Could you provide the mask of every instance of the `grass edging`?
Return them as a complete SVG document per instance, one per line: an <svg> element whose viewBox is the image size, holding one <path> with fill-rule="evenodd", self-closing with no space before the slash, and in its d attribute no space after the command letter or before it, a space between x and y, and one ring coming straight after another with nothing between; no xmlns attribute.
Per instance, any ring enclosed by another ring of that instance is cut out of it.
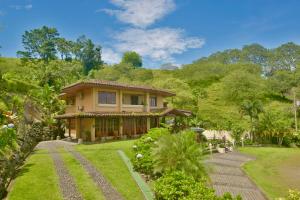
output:
<svg viewBox="0 0 300 200"><path fill-rule="evenodd" d="M118 154L119 154L123 161L126 165L131 175L136 182L143 194L146 199L147 200L152 200L154 199L154 195L150 188L147 184L141 177L138 173L134 171L133 166L130 160L122 150L117 150Z"/></svg>

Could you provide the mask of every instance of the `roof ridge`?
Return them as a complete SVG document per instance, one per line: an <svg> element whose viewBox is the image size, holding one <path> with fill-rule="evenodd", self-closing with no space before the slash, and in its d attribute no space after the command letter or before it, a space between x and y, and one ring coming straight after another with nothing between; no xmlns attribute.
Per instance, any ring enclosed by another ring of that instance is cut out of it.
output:
<svg viewBox="0 0 300 200"><path fill-rule="evenodd" d="M136 89L147 90L157 92L161 92L166 94L170 96L174 96L176 94L166 89L160 89L153 86L145 85L139 85L135 84L123 83L115 81L102 80L98 79L84 79L86 80L81 80L72 84L66 86L61 90L63 91L69 89L78 85L85 85L83 84L90 85L105 85L111 87L115 87L132 89Z"/></svg>

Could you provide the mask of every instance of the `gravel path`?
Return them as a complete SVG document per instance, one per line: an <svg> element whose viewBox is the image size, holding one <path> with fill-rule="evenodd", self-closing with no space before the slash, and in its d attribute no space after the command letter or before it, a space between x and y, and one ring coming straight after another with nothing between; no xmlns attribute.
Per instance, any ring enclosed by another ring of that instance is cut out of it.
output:
<svg viewBox="0 0 300 200"><path fill-rule="evenodd" d="M93 179L94 181L102 191L104 195L107 200L120 200L124 199L122 197L117 191L105 178L100 172L100 171L95 168L93 164L79 153L80 152L75 151L73 147L71 146L65 146L66 150L67 150L78 160L88 173Z"/></svg>
<svg viewBox="0 0 300 200"><path fill-rule="evenodd" d="M65 200L81 200L83 199L77 189L74 181L72 176L71 176L62 159L59 153L60 152L57 152L56 146L55 144L54 146L52 142L43 142L39 144L37 148L49 149L48 150L53 159L56 171L58 175L59 179L60 188L62 193Z"/></svg>
<svg viewBox="0 0 300 200"><path fill-rule="evenodd" d="M255 159L252 157L241 154L237 152L230 152L232 153L220 154L215 154L210 158L206 160L206 164L207 163L212 166L212 170L209 173L212 183L217 195L221 195L225 193L225 192L229 192L234 195L240 194L244 200L265 200L267 199L264 195L258 188L251 180L243 171L241 167L244 163Z"/></svg>
<svg viewBox="0 0 300 200"><path fill-rule="evenodd" d="M37 148L48 149L53 157L54 161L56 166L57 164L60 168L57 172L60 178L64 181L66 176L70 178L66 168L65 167L63 172L60 166L64 165L58 153L55 152L55 149L64 147L67 151L71 153L80 163L86 171L98 186L102 192L105 197L106 200L123 200L122 196L119 193L106 179L98 169L88 160L73 148L73 146L77 144L69 142L61 141L49 141L45 142L41 142L37 147ZM64 190L67 189L67 191L72 191L77 189L71 185L73 184L66 186L64 184L60 184L64 194ZM71 184L71 179L70 182L66 182ZM74 198L68 198L71 199L76 199ZM58 164L55 163L58 162Z"/></svg>

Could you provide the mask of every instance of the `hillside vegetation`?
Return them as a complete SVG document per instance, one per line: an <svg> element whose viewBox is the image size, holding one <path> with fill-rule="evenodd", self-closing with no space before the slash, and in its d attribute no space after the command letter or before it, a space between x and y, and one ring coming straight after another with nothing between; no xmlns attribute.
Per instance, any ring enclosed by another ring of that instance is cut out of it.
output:
<svg viewBox="0 0 300 200"><path fill-rule="evenodd" d="M284 136L295 128L293 100L297 98L300 81L299 65L300 55L300 46L293 43L287 43L273 49L268 49L258 44L247 45L240 49L231 49L213 54L208 57L201 58L190 64L185 65L180 68L175 68L149 69L143 68L142 58L136 52L126 52L121 62L114 65L105 64L101 59L101 46L95 44L84 36L80 36L75 42L59 37L58 31L54 28L44 27L25 32L23 36L23 45L25 50L17 52L20 58L1 58L0 65L1 80L0 85L1 92L0 107L1 111L13 110L22 114L24 113L24 103L30 101L36 105L41 114L41 118L48 124L54 124L53 115L64 111L64 103L58 100L57 96L63 86L82 79L101 79L135 84L150 85L160 88L169 89L178 95L167 100L170 106L191 110L195 115L190 125L196 125L209 129L242 130L249 130L263 137L267 134L278 137L277 141L281 144Z"/></svg>

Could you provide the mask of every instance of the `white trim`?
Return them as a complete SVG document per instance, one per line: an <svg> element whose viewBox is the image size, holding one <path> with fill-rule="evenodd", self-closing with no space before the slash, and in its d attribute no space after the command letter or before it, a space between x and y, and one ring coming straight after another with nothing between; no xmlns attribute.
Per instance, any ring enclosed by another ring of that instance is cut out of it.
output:
<svg viewBox="0 0 300 200"><path fill-rule="evenodd" d="M142 108L145 106L143 105L133 105L127 104L123 104L122 107L125 108Z"/></svg>
<svg viewBox="0 0 300 200"><path fill-rule="evenodd" d="M104 107L117 107L117 104L97 104L97 106Z"/></svg>

